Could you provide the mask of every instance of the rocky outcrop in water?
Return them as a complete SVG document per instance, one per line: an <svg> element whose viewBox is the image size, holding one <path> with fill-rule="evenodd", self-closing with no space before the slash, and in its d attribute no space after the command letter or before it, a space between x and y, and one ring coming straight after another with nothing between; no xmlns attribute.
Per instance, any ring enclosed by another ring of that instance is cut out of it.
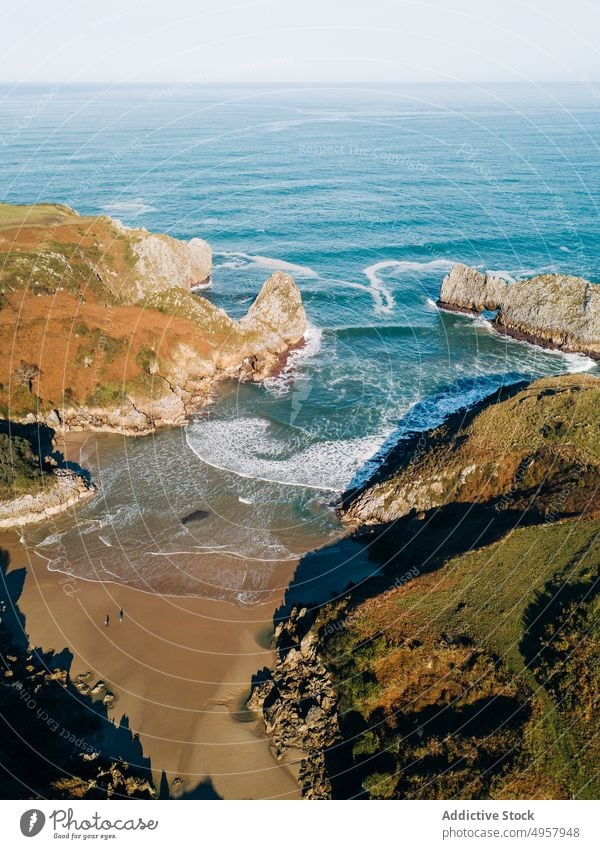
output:
<svg viewBox="0 0 600 849"><path fill-rule="evenodd" d="M442 308L478 314L485 310L497 313L493 324L499 331L522 340L568 352L582 353L600 360L600 286L575 276L550 274L541 275L511 284L491 273L485 274L473 268L458 263L442 282L439 303Z"/></svg>
<svg viewBox="0 0 600 849"><path fill-rule="evenodd" d="M304 798L313 799L331 798L331 786L327 773L325 751L340 740L335 689L326 669L318 654L318 638L312 627L315 618L305 609L294 608L289 618L277 626L275 636L278 652L278 660L273 670L264 672L256 676L247 708L262 714L266 732L271 738L278 760L290 755L302 758L299 778Z"/></svg>

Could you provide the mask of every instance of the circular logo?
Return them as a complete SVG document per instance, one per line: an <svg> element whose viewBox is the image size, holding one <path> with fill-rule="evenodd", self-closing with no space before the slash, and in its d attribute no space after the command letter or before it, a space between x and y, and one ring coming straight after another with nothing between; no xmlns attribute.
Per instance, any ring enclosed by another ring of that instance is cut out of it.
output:
<svg viewBox="0 0 600 849"><path fill-rule="evenodd" d="M45 815L40 809L31 809L22 814L20 821L20 825L21 831L24 836L31 837L35 836L40 833L44 826L45 822Z"/></svg>

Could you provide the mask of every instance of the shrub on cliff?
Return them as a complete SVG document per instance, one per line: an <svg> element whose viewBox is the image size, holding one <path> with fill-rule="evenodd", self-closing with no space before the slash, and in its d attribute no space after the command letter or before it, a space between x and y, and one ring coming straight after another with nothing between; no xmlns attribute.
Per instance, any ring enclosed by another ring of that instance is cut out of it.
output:
<svg viewBox="0 0 600 849"><path fill-rule="evenodd" d="M19 437L13 437L0 433L0 499L12 497L32 491L39 486L43 474L40 463L28 441Z"/></svg>

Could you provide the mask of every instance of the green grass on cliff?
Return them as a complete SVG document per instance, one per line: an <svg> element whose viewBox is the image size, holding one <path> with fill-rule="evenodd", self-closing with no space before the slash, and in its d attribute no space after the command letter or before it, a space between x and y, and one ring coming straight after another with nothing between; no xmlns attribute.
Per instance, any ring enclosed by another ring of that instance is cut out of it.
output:
<svg viewBox="0 0 600 849"><path fill-rule="evenodd" d="M198 296L181 288L171 288L148 293L140 304L144 307L155 309L168 315L189 320L208 333L226 336L232 334L239 335L237 324L223 311L204 298Z"/></svg>
<svg viewBox="0 0 600 849"><path fill-rule="evenodd" d="M397 481L435 482L447 467L461 479L462 471L495 462L498 472L470 483L470 490L452 482L441 505L358 534L384 573L320 609L316 619L323 655L338 690L344 745L331 755L335 794L390 798L596 798L600 792L600 730L598 694L600 690L599 615L600 518L598 507L600 452L600 381L580 374L541 380L495 404L480 406L457 426L446 425L430 435L427 451L382 482L393 506Z"/></svg>
<svg viewBox="0 0 600 849"><path fill-rule="evenodd" d="M495 797L594 798L600 791L596 770L600 751L597 722L598 664L598 574L600 521L569 521L518 529L496 543L448 560L439 570L415 578L403 587L321 611L318 624L323 636L325 659L337 685L346 737L351 740L351 775L371 797L462 798ZM326 628L334 621L342 622L344 627Z"/></svg>
<svg viewBox="0 0 600 849"><path fill-rule="evenodd" d="M78 217L76 213L68 207L60 204L43 203L30 205L21 205L0 203L0 229L10 229L21 226L49 226L69 219Z"/></svg>

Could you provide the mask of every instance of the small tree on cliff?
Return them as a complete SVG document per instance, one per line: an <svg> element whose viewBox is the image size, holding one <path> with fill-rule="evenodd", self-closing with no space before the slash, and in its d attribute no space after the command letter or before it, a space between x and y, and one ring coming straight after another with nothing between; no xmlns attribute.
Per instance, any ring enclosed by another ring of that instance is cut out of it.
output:
<svg viewBox="0 0 600 849"><path fill-rule="evenodd" d="M28 363L21 361L21 365L16 369L13 375L16 383L28 387L29 392L33 392L33 385L34 381L39 379L42 373L40 368L37 365Z"/></svg>

